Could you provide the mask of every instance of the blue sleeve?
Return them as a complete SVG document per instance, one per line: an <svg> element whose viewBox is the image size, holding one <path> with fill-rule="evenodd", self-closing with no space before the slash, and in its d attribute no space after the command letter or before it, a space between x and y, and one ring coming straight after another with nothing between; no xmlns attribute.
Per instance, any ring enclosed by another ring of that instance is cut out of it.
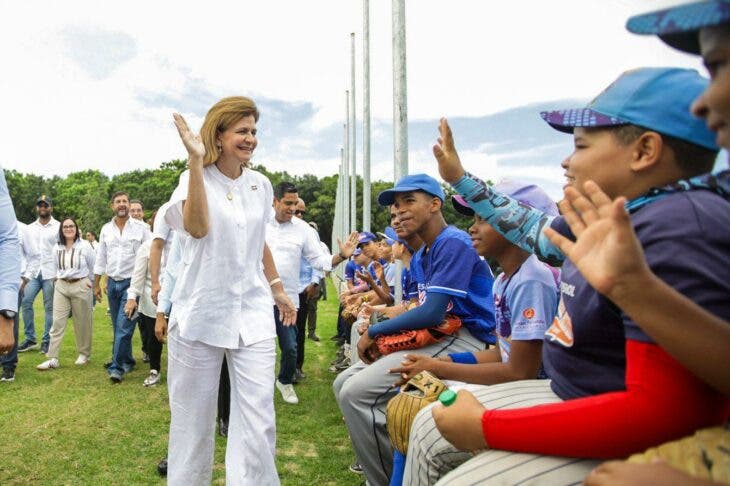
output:
<svg viewBox="0 0 730 486"><path fill-rule="evenodd" d="M472 270L479 257L471 247L467 247L465 242L455 238L447 238L433 250L433 254L429 262L428 257L423 257L429 266L427 270L428 277L427 286L427 292L447 294L455 297L466 298L472 278Z"/></svg>
<svg viewBox="0 0 730 486"><path fill-rule="evenodd" d="M423 304L392 319L387 320L374 325L368 328L368 335L372 338L378 335L383 335L394 334L406 330L414 330L435 327L443 322L450 299L449 295L441 293L428 293Z"/></svg>
<svg viewBox="0 0 730 486"><path fill-rule="evenodd" d="M468 172L452 187L463 196L478 215L486 221L508 240L526 251L536 254L540 259L553 266L560 266L565 257L559 249L551 243L543 233L544 228L549 227L554 217L544 214L543 212L525 205L510 197L497 192L491 187Z"/></svg>
<svg viewBox="0 0 730 486"><path fill-rule="evenodd" d="M17 312L17 305L20 282L21 271L20 252L17 223L12 201L9 194L3 170L0 167L0 263L0 309Z"/></svg>
<svg viewBox="0 0 730 486"><path fill-rule="evenodd" d="M351 260L346 264L344 273L345 277L345 280L354 280L355 266L354 262Z"/></svg>

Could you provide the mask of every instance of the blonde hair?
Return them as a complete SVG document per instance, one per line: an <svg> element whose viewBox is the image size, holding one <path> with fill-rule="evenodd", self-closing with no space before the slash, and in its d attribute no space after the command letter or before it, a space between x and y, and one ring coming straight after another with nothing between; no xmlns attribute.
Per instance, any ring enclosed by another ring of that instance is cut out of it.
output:
<svg viewBox="0 0 730 486"><path fill-rule="evenodd" d="M208 165L217 161L220 156L220 151L218 147L217 140L218 135L243 118L249 116L253 116L256 122L259 118L259 112L255 103L252 99L241 96L223 98L211 107L207 113L200 131L200 135L206 151L204 159L204 165Z"/></svg>

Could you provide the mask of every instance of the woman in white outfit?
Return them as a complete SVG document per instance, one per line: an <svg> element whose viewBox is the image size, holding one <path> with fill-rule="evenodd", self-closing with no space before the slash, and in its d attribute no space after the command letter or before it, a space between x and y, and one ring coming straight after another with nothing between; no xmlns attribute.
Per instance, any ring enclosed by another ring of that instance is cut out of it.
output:
<svg viewBox="0 0 730 486"><path fill-rule="evenodd" d="M175 113L175 123L188 153L188 166L171 198L165 219L171 228L187 236L179 275L173 294L168 337L168 381L171 416L169 440L168 483L174 485L208 485L212 478L217 391L222 360L225 353L231 380L231 404L226 456L226 485L279 485L275 464L275 421L273 400L276 335L272 305L276 304L286 323L295 323L296 308L286 295L265 241L266 221L272 217L273 190L268 178L250 168L250 159L257 144L256 125L259 115L255 102L242 96L221 99L208 111L199 135L193 134L182 117Z"/></svg>
<svg viewBox="0 0 730 486"><path fill-rule="evenodd" d="M53 314L53 322L50 332L50 343L46 356L50 358L38 365L37 369L43 371L58 368L60 364L58 359L62 340L70 313L73 320L78 357L75 364L82 365L87 363L91 355L92 331L92 284L95 253L90 244L81 238L80 231L74 219L68 217L63 219L59 227L58 241L54 247L53 254L56 271L56 281L54 287Z"/></svg>

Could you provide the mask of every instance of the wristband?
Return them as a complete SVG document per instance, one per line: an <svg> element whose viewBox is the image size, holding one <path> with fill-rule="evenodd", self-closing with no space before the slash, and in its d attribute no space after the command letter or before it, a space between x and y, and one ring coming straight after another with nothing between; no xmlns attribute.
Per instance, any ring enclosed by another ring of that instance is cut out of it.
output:
<svg viewBox="0 0 730 486"><path fill-rule="evenodd" d="M340 250L338 253L338 255L342 261L347 260L347 257L343 256Z"/></svg>
<svg viewBox="0 0 730 486"><path fill-rule="evenodd" d="M279 277L277 277L268 282L270 286L272 286L276 284L281 282L281 278Z"/></svg>
<svg viewBox="0 0 730 486"><path fill-rule="evenodd" d="M477 364L476 358L474 354L470 352L464 352L462 353L453 353L448 355L454 363L471 364Z"/></svg>

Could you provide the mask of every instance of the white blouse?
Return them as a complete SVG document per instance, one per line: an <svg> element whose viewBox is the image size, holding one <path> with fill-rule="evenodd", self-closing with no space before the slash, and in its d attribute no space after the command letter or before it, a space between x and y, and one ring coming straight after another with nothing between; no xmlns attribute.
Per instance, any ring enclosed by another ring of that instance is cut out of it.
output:
<svg viewBox="0 0 730 486"><path fill-rule="evenodd" d="M149 266L150 252L152 240L148 240L142 244L137 253L135 263L130 285L127 292L127 300L139 298L139 304L138 311L148 317L156 317L156 307L151 298L151 288L152 280ZM162 256L161 267L164 267L164 253Z"/></svg>
<svg viewBox="0 0 730 486"><path fill-rule="evenodd" d="M227 177L213 164L203 169L209 216L209 232L204 238L193 238L184 230L182 210L188 189L189 171L182 172L178 186L173 193L165 219L171 228L188 237L183 251L180 271L172 296L172 312L170 318L170 327L179 326L180 337L224 348L239 348L241 341L247 346L276 336L273 314L273 301L270 289L263 272L263 253L266 223L273 214L273 190L270 182L265 176L251 169L244 169L242 175L234 180Z"/></svg>
<svg viewBox="0 0 730 486"><path fill-rule="evenodd" d="M88 278L93 281L93 271L96 253L92 247L84 240L78 239L69 250L63 245L56 243L53 249L53 253L55 268L55 274L58 279L73 279Z"/></svg>

